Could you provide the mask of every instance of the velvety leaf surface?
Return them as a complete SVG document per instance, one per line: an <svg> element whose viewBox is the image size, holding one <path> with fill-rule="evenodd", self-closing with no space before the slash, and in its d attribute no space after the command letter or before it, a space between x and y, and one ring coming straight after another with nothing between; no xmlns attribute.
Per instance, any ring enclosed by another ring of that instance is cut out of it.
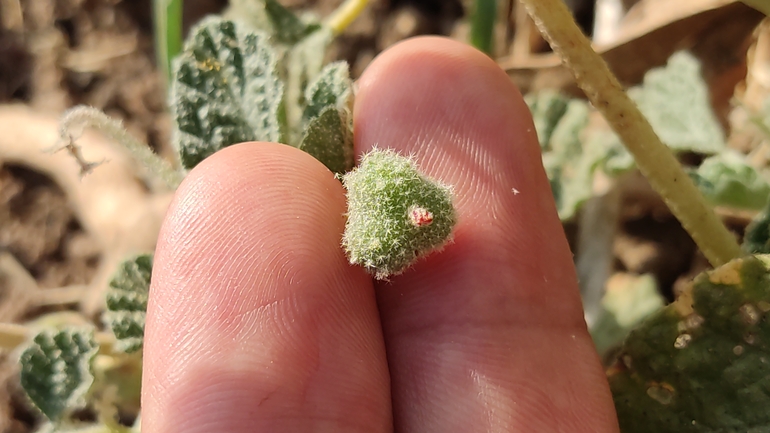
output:
<svg viewBox="0 0 770 433"><path fill-rule="evenodd" d="M549 149L549 144L552 132L566 111L569 100L568 98L556 92L550 91L544 91L537 93L532 93L525 96L525 101L530 109L535 127L541 147L544 151Z"/></svg>
<svg viewBox="0 0 770 433"><path fill-rule="evenodd" d="M93 383L92 361L98 350L98 346L94 340L92 330L65 329L57 331L43 331L34 338L33 342L21 355L21 385L34 405L51 421L58 422L68 413L75 409L85 407L85 396Z"/></svg>
<svg viewBox="0 0 770 433"><path fill-rule="evenodd" d="M306 23L301 20L291 11L282 6L277 0L264 0L266 13L272 24L274 31L273 35L281 42L287 44L294 44L321 27L318 23Z"/></svg>
<svg viewBox="0 0 770 433"><path fill-rule="evenodd" d="M176 126L175 136L178 143L181 160L185 168L192 168L206 157L227 146L241 142L255 140L281 142L286 128L283 102L284 88L278 76L276 56L265 35L247 30L231 21L213 17L205 20L194 29L192 37L188 39L183 52L176 60L171 91L171 103Z"/></svg>
<svg viewBox="0 0 770 433"><path fill-rule="evenodd" d="M310 120L299 148L319 160L331 171L337 174L342 174L353 168L354 161L353 142L353 134L349 125L348 114L347 110L339 110L331 104L317 116Z"/></svg>
<svg viewBox="0 0 770 433"><path fill-rule="evenodd" d="M712 109L707 85L701 75L700 62L689 52L681 51L672 55L665 67L655 68L646 73L642 85L628 91L663 142L676 152L689 151L704 154L714 154L726 149L724 134ZM615 140L620 144L619 138L613 134Z"/></svg>
<svg viewBox="0 0 770 433"><path fill-rule="evenodd" d="M658 312L629 335L614 366L609 369L608 376L623 432L757 432L770 430L770 330L770 256L751 256L735 260L715 270L699 275L677 301Z"/></svg>
<svg viewBox="0 0 770 433"><path fill-rule="evenodd" d="M106 297L107 303L107 310L104 315L104 321L111 328L117 339L115 349L129 353L142 349L146 314L152 268L153 254L144 254L132 258L123 262L111 280Z"/></svg>
<svg viewBox="0 0 770 433"><path fill-rule="evenodd" d="M318 75L308 86L306 90L306 107L304 111L304 117L307 122L320 115L323 110L329 106L333 106L339 109L347 109L352 97L352 81L349 74L349 69L347 63L343 62L336 62L325 66Z"/></svg>
<svg viewBox="0 0 770 433"><path fill-rule="evenodd" d="M307 90L309 85L314 82L324 67L324 61L329 46L334 39L332 31L327 27L323 26L295 44L286 52L281 63L285 78L286 90L285 94L287 119L289 126L289 143L296 146L302 139L307 121L304 117L304 113L307 102Z"/></svg>
<svg viewBox="0 0 770 433"><path fill-rule="evenodd" d="M624 278L623 284L607 284L607 290L601 302L602 310L590 332L600 355L605 354L610 349L620 344L632 329L649 316L662 308L665 304L665 299L660 295L655 278L649 274Z"/></svg>
<svg viewBox="0 0 770 433"><path fill-rule="evenodd" d="M698 168L695 172L696 183L710 202L714 205L745 209L760 210L766 205L770 196L770 185L755 168L749 165L741 155L734 152L726 152L707 158Z"/></svg>

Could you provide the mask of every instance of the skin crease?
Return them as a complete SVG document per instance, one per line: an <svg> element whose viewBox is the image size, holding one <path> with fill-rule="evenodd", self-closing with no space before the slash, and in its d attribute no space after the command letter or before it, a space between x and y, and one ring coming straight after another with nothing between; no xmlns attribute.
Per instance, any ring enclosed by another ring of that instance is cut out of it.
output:
<svg viewBox="0 0 770 433"><path fill-rule="evenodd" d="M348 264L340 247L345 208L344 190L320 163L296 149L270 143L249 143L229 147L196 166L179 189L162 228L156 254L145 335L142 432L464 432L618 432L609 388L584 322L572 259L549 189L530 115L517 89L492 60L468 46L440 38L419 38L400 43L379 56L359 81L354 117L356 152L359 156L373 146L394 148L403 154L414 154L423 172L453 186L459 218L452 243L388 282L375 282L361 269Z"/></svg>

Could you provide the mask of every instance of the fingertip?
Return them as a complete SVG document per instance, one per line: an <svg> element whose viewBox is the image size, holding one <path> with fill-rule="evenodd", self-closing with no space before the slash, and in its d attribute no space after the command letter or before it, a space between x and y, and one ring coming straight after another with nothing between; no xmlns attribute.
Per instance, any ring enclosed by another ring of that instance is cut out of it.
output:
<svg viewBox="0 0 770 433"><path fill-rule="evenodd" d="M538 431L616 431L611 397L592 342L586 329L572 258L543 166L531 115L516 86L491 59L469 46L441 38L416 38L394 46L374 61L361 79L354 110L356 151L360 154L375 146L395 149L405 155L412 154L425 173L453 187L458 216L453 243L376 289L391 371L396 431L428 431L515 430L526 426Z"/></svg>
<svg viewBox="0 0 770 433"><path fill-rule="evenodd" d="M279 144L249 143L229 147L204 161L191 172L180 187L164 223L156 251L145 337L145 374L143 386L143 432L250 431L301 431L331 428L340 431L368 431L369 421L386 428L389 424L388 373L371 282L363 270L349 266L339 245L344 224L345 199L342 187L330 171L304 152Z"/></svg>
<svg viewBox="0 0 770 433"><path fill-rule="evenodd" d="M438 260L449 260L453 252L466 251L471 247L480 249L488 254L477 254L472 262L516 270L517 279L528 275L535 287L544 287L543 275L547 275L551 287L576 287L571 255L556 210L549 182L543 168L540 149L529 110L517 88L492 59L468 45L440 37L420 37L403 42L386 51L372 63L361 79L355 107L355 136L357 153L362 153L374 146L394 148L404 154L414 154L421 168L429 175L453 186L459 215L454 244ZM561 304L559 316L574 323L582 321L582 310L577 292L564 294L569 300ZM544 301L548 298L547 291L531 291L523 294L533 294Z"/></svg>

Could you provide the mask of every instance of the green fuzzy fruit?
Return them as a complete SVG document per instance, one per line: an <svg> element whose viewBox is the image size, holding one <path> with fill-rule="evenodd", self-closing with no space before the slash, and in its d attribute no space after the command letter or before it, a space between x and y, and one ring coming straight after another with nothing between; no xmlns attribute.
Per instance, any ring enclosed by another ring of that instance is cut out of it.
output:
<svg viewBox="0 0 770 433"><path fill-rule="evenodd" d="M351 263L361 265L378 279L384 279L403 272L417 259L442 246L449 240L457 218L452 202L451 188L426 177L419 172L413 160L399 155L393 151L375 149L364 156L359 166L342 177L348 196L348 218L343 239L343 245Z"/></svg>

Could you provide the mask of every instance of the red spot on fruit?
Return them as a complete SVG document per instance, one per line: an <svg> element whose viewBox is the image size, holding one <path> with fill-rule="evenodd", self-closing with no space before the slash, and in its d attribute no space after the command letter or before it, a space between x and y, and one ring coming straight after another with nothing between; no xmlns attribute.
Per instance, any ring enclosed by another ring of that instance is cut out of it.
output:
<svg viewBox="0 0 770 433"><path fill-rule="evenodd" d="M409 217L410 221L413 225L417 227L421 227L429 225L433 222L433 214L428 210L419 206L415 206L409 209Z"/></svg>

